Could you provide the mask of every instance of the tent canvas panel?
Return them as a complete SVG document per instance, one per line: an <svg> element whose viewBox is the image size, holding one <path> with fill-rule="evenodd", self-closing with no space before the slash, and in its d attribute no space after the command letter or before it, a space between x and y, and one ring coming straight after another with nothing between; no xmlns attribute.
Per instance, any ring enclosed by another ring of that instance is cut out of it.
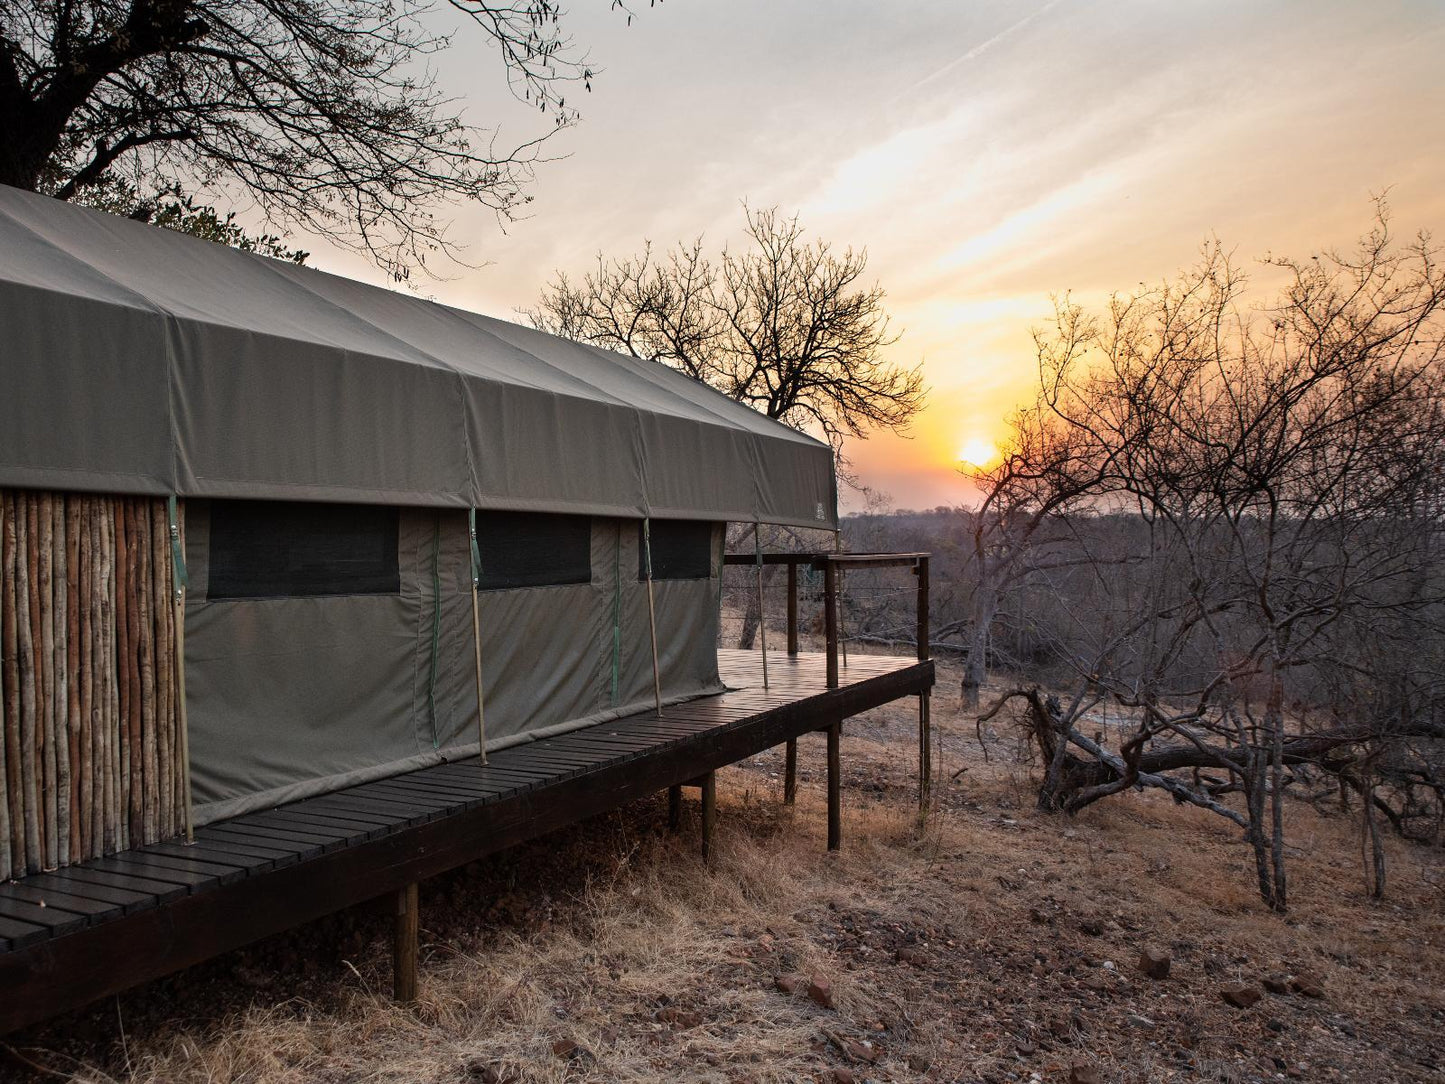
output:
<svg viewBox="0 0 1445 1084"><path fill-rule="evenodd" d="M0 413L0 423L0 486L49 486L75 491L377 503L435 507L527 508L562 513L743 520L831 526L836 520L830 449L657 362L632 358L6 187L0 185L0 323L7 331ZM52 432L38 432L24 418L41 417Z"/></svg>
<svg viewBox="0 0 1445 1084"><path fill-rule="evenodd" d="M211 599L208 594L214 502L192 501L187 504L188 556L193 590L188 600L186 648L196 822L203 823L477 752L478 736L471 602L471 560L465 512L401 509L397 529L398 591L394 594ZM651 707L653 695L646 584L639 579L638 520L590 518L588 538L589 582L482 591L479 600L488 748L493 749ZM708 534L708 577L654 584L664 698L671 702L721 690L716 658L717 604L723 528L715 523ZM479 535L489 520L478 516Z"/></svg>

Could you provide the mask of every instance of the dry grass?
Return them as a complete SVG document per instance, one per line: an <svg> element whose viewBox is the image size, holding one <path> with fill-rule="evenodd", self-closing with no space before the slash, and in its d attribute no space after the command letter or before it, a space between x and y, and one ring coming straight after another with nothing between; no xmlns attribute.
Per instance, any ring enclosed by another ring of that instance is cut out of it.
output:
<svg viewBox="0 0 1445 1084"><path fill-rule="evenodd" d="M696 859L694 829L667 836L660 801L639 805L423 886L424 964L420 1005L402 1009L388 1002L387 926L379 915L354 914L309 927L20 1038L22 1057L89 1081L758 1081L828 1080L845 1065L861 1080L1063 1080L1077 1060L1098 1065L1108 1080L1436 1080L1445 1069L1445 887L1439 853L1391 843L1391 894L1382 906L1365 901L1354 821L1291 808L1291 915L1273 916L1254 897L1246 848L1223 820L1145 793L1117 797L1070 823L1034 813L1028 767L1014 762L1006 740L982 763L970 719L959 716L944 693L934 714L943 734L943 772L969 769L940 793L940 808L920 833L912 804L912 705L898 704L851 723L845 743L845 851L829 856L823 848L822 746L804 742L802 795L793 811L777 804L777 752L722 773L720 839L711 869ZM1272 996L1241 1012L1218 998L1224 982L1309 970L1322 977L1327 997ZM777 974L824 976L835 989L835 1011L776 989ZM1167 947L1175 970L1166 982L1148 981L1134 967L1144 944ZM846 1046L866 1040L881 1054L871 1066ZM553 1051L565 1039L586 1051L569 1059Z"/></svg>

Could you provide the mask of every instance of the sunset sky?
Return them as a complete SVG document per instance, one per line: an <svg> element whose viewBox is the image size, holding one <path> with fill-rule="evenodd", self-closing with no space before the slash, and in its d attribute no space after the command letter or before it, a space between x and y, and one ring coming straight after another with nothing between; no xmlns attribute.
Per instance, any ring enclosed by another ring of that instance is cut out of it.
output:
<svg viewBox="0 0 1445 1084"><path fill-rule="evenodd" d="M864 2L841 0L635 0L632 26L604 0L573 0L565 22L602 71L581 101L582 123L551 141L557 160L539 166L527 219L501 230L489 214L458 210L453 231L474 267L437 268L446 278L420 284L421 292L460 306L514 319L557 268L580 273L601 253L631 255L648 237L661 246L702 233L716 246L737 237L742 201L798 213L810 236L866 249L901 339L891 350L900 363L922 362L933 394L910 439L879 436L848 449L865 482L887 493L895 507L926 507L968 500L956 461L989 446L1009 408L1029 393L1035 370L1029 329L1046 321L1056 291L1089 303L1188 265L1207 236L1217 234L1244 258L1346 244L1368 226L1371 193L1390 188L1397 227L1445 229L1445 1L1255 2L1173 0ZM502 140L536 134L536 114L506 100L499 63L472 40L437 62L445 86L470 102L469 120L503 121ZM375 281L381 276L355 257L298 237L314 250L314 265Z"/></svg>

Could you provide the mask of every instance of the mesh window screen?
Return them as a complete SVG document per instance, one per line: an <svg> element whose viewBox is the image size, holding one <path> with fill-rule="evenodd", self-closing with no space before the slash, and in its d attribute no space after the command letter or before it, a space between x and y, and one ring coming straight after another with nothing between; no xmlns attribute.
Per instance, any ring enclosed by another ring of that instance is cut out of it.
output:
<svg viewBox="0 0 1445 1084"><path fill-rule="evenodd" d="M485 590L586 583L591 581L591 519L584 516L526 513L478 512L477 531L481 570L479 588Z"/></svg>
<svg viewBox="0 0 1445 1084"><path fill-rule="evenodd" d="M392 594L399 592L398 545L399 512L395 507L336 504L217 500L211 505L208 598L217 599L304 597L335 595Z"/></svg>
<svg viewBox="0 0 1445 1084"><path fill-rule="evenodd" d="M711 576L713 524L705 521L652 520L650 527L653 579L660 580L704 579ZM642 524L638 525L639 566L638 575L640 580L646 578L646 558Z"/></svg>

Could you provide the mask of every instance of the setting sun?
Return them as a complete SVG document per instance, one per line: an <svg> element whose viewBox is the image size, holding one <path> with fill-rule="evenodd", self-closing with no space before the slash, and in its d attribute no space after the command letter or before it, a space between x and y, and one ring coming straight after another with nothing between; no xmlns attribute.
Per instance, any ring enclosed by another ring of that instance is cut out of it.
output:
<svg viewBox="0 0 1445 1084"><path fill-rule="evenodd" d="M998 449L992 441L981 437L973 437L963 443L958 454L958 459L964 464L975 467L985 467L998 457Z"/></svg>

